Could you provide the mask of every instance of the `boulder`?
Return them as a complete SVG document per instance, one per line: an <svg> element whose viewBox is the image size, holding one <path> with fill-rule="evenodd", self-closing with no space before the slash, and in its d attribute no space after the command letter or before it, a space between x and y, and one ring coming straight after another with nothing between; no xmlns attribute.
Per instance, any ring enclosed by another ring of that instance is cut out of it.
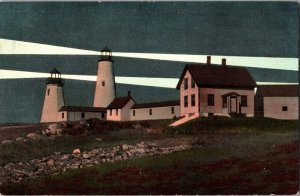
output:
<svg viewBox="0 0 300 196"><path fill-rule="evenodd" d="M79 123L80 125L87 126L88 123L84 120L81 120Z"/></svg>
<svg viewBox="0 0 300 196"><path fill-rule="evenodd" d="M0 142L5 145L10 144L13 142L10 140L4 140Z"/></svg>
<svg viewBox="0 0 300 196"><path fill-rule="evenodd" d="M49 124L48 129L53 130L51 131L55 130L55 132L58 128L62 128L62 124L58 123L51 123L53 124Z"/></svg>
<svg viewBox="0 0 300 196"><path fill-rule="evenodd" d="M127 151L133 155L138 154L144 154L145 153L145 149L135 148L133 149L129 149L131 150Z"/></svg>
<svg viewBox="0 0 300 196"><path fill-rule="evenodd" d="M7 169L7 168L11 168L15 165L11 162L9 163L8 163L3 167Z"/></svg>
<svg viewBox="0 0 300 196"><path fill-rule="evenodd" d="M99 153L99 149L94 149L92 150L88 153L94 154L94 155Z"/></svg>
<svg viewBox="0 0 300 196"><path fill-rule="evenodd" d="M23 141L26 140L22 137L18 137L17 136L16 141Z"/></svg>
<svg viewBox="0 0 300 196"><path fill-rule="evenodd" d="M130 158L132 155L133 154L129 151L126 151L126 153Z"/></svg>
<svg viewBox="0 0 300 196"><path fill-rule="evenodd" d="M28 133L26 137L32 139L40 139L43 137L41 135L34 133L29 133L29 135Z"/></svg>
<svg viewBox="0 0 300 196"><path fill-rule="evenodd" d="M58 128L60 129L57 129L56 134L60 135L62 133L62 129Z"/></svg>
<svg viewBox="0 0 300 196"><path fill-rule="evenodd" d="M140 154L144 154L145 153L145 149L139 149L141 148L137 149L136 148L136 152Z"/></svg>
<svg viewBox="0 0 300 196"><path fill-rule="evenodd" d="M142 125L138 123L138 124L133 125L133 128L136 129L141 129L142 127Z"/></svg>
<svg viewBox="0 0 300 196"><path fill-rule="evenodd" d="M145 147L145 145L141 143L139 143L138 145L137 143L137 148L142 149L146 148Z"/></svg>
<svg viewBox="0 0 300 196"><path fill-rule="evenodd" d="M70 158L70 155L66 154L65 154L61 156L60 160L66 160Z"/></svg>
<svg viewBox="0 0 300 196"><path fill-rule="evenodd" d="M46 135L58 135L62 133L64 128L68 127L67 126L66 122L65 124L63 123L53 123L48 126L48 129L45 130Z"/></svg>
<svg viewBox="0 0 300 196"><path fill-rule="evenodd" d="M153 142L149 142L151 143L148 143L148 147L152 148L153 147L157 147L157 144Z"/></svg>
<svg viewBox="0 0 300 196"><path fill-rule="evenodd" d="M30 133L25 136L31 139L35 139L35 135L37 134L34 133Z"/></svg>
<svg viewBox="0 0 300 196"><path fill-rule="evenodd" d="M91 154L84 153L82 156L84 159L89 159L91 156Z"/></svg>
<svg viewBox="0 0 300 196"><path fill-rule="evenodd" d="M80 149L74 149L72 153L76 155L80 154L81 153Z"/></svg>
<svg viewBox="0 0 300 196"><path fill-rule="evenodd" d="M123 144L121 148L124 152L125 151L129 149L129 146L127 144Z"/></svg>
<svg viewBox="0 0 300 196"><path fill-rule="evenodd" d="M52 166L54 165L54 160L53 159L49 159L47 162L47 165Z"/></svg>
<svg viewBox="0 0 300 196"><path fill-rule="evenodd" d="M102 138L97 138L94 140L98 141L102 141Z"/></svg>
<svg viewBox="0 0 300 196"><path fill-rule="evenodd" d="M69 126L67 122L60 122L61 127L59 128L67 128Z"/></svg>

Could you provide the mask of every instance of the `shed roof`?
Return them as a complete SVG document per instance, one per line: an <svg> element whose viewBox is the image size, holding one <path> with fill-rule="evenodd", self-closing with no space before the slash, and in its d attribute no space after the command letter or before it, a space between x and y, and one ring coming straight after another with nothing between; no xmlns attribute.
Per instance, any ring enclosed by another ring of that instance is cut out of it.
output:
<svg viewBox="0 0 300 196"><path fill-rule="evenodd" d="M108 109L120 109L124 107L130 100L133 100L135 102L131 96L127 96L125 97L119 97L115 98L107 108Z"/></svg>
<svg viewBox="0 0 300 196"><path fill-rule="evenodd" d="M242 67L230 66L226 65L204 64L187 64L184 69L181 76L176 88L179 89L182 81L187 71L189 71L198 87L218 87L225 88L223 87L236 88L252 88L256 87L256 83L249 72L248 72L246 68Z"/></svg>
<svg viewBox="0 0 300 196"><path fill-rule="evenodd" d="M260 94L264 97L298 97L299 95L299 86L297 85L261 85L257 87Z"/></svg>
<svg viewBox="0 0 300 196"><path fill-rule="evenodd" d="M63 111L76 112L106 112L106 108L99 107L95 107L79 106L62 106L59 111Z"/></svg>
<svg viewBox="0 0 300 196"><path fill-rule="evenodd" d="M178 100L171 100L167 101L155 102L141 103L133 105L132 109L148 108L161 107L173 106L180 105L180 101Z"/></svg>

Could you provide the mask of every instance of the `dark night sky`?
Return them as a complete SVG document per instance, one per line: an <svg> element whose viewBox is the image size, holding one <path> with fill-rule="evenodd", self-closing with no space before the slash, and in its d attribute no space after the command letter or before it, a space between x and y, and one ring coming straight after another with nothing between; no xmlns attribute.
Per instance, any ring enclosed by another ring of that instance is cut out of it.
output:
<svg viewBox="0 0 300 196"><path fill-rule="evenodd" d="M143 2L68 3L47 3L0 3L0 38L11 39L99 51L106 46L117 52L144 52L190 54L202 54L242 56L298 57L298 4L294 2ZM0 80L0 123L9 122L38 122L44 97L45 79L19 79L17 80ZM84 74L95 75L97 71L97 56L50 56L0 55L0 69L48 72L54 67L67 74ZM121 76L179 77L185 63L151 60L120 58L114 58L115 74ZM117 84L118 95L123 96L130 89L137 102L145 101L175 99L179 97L179 91L170 89ZM89 82L67 80L65 87L66 104L71 105L92 105L95 83ZM298 82L298 72L252 68L248 68L255 79L261 81Z"/></svg>

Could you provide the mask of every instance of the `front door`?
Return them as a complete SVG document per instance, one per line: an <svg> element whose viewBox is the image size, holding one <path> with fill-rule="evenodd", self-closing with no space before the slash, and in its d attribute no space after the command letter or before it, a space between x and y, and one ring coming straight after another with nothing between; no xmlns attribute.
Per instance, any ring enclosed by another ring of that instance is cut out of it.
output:
<svg viewBox="0 0 300 196"><path fill-rule="evenodd" d="M237 113L237 97L230 97L230 113Z"/></svg>

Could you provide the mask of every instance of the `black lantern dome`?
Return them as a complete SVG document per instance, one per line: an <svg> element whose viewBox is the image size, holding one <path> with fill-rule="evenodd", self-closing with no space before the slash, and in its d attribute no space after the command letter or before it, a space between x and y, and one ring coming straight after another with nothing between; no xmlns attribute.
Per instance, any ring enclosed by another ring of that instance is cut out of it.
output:
<svg viewBox="0 0 300 196"><path fill-rule="evenodd" d="M64 85L64 81L61 77L61 72L60 72L55 68L50 72L51 76L46 80L46 84L56 84L62 86Z"/></svg>
<svg viewBox="0 0 300 196"><path fill-rule="evenodd" d="M107 47L105 47L105 48L101 50L100 60L98 61L112 61L112 51Z"/></svg>

